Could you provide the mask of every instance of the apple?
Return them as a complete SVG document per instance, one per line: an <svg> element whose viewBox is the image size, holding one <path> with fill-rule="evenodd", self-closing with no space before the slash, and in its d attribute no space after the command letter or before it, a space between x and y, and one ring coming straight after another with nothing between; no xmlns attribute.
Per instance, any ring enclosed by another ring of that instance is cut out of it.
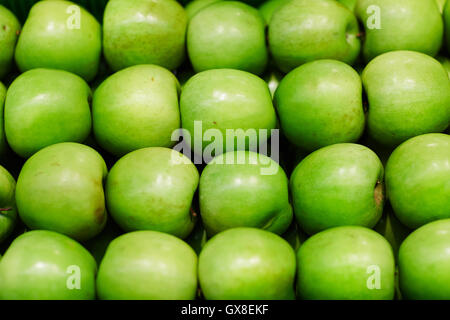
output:
<svg viewBox="0 0 450 320"><path fill-rule="evenodd" d="M444 9L443 14L445 25L445 36L447 47L448 52L450 53L450 1L447 1Z"/></svg>
<svg viewBox="0 0 450 320"><path fill-rule="evenodd" d="M253 228L234 228L220 233L208 241L200 254L198 272L200 286L204 297L209 300L275 300L294 299L295 295L293 286L295 274L295 252L287 242L276 234L266 231Z"/></svg>
<svg viewBox="0 0 450 320"><path fill-rule="evenodd" d="M107 4L104 12L103 29L103 48L105 57L111 68L115 71L139 64L155 64L170 69L175 69L182 63L185 57L185 38L187 23L187 14L181 5L176 0L110 0Z"/></svg>
<svg viewBox="0 0 450 320"><path fill-rule="evenodd" d="M7 90L5 86L4 86L2 82L0 82L0 159L4 156L8 149L8 145L7 145L5 133L4 128L4 105L6 97Z"/></svg>
<svg viewBox="0 0 450 320"><path fill-rule="evenodd" d="M444 56L438 56L437 58L439 62L443 65L444 68L447 72L450 78L450 58L448 58Z"/></svg>
<svg viewBox="0 0 450 320"><path fill-rule="evenodd" d="M0 261L0 281L2 288L0 295L0 300L95 300L95 279L97 268L96 262L89 252L78 243L64 235L55 232L43 230L37 230L24 233L14 240Z"/></svg>
<svg viewBox="0 0 450 320"><path fill-rule="evenodd" d="M0 5L0 47L2 48L0 52L0 80L10 71L13 64L14 58L14 53L16 42L20 32L21 26L19 22L13 13L4 6Z"/></svg>
<svg viewBox="0 0 450 320"><path fill-rule="evenodd" d="M13 151L26 158L45 147L60 142L83 142L88 136L91 130L91 113L90 108L91 90L85 81L78 76L62 70L44 69L37 68L26 72L17 77L8 90L6 98L4 117L6 138Z"/></svg>
<svg viewBox="0 0 450 320"><path fill-rule="evenodd" d="M371 228L375 226L382 214L384 202L383 165L375 153L366 147L356 144L345 143L332 145L315 151L302 160L295 169L291 176L290 185L295 215L301 228L310 235L328 228L347 225L357 225Z"/></svg>
<svg viewBox="0 0 450 320"><path fill-rule="evenodd" d="M450 218L450 136L446 134L425 134L411 139L400 145L391 155L386 166L386 185L387 193L395 213L399 220L409 228L414 229L434 220Z"/></svg>
<svg viewBox="0 0 450 320"><path fill-rule="evenodd" d="M307 62L320 59L336 59L352 65L359 55L360 50L359 29L357 20L351 11L341 4L333 0L297 0L287 3L274 13L269 23L268 36L271 53L280 70L286 73L295 68Z"/></svg>
<svg viewBox="0 0 450 320"><path fill-rule="evenodd" d="M441 47L443 34L443 24L441 15L436 1L430 0L359 0L356 5L355 12L365 29L365 40L363 46L363 55L367 62L379 55L390 51L403 50L418 51L433 56L437 54Z"/></svg>
<svg viewBox="0 0 450 320"><path fill-rule="evenodd" d="M258 9L260 13L263 17L266 23L268 26L270 22L274 12L276 11L291 0L267 0L260 5Z"/></svg>
<svg viewBox="0 0 450 320"><path fill-rule="evenodd" d="M365 119L362 100L362 86L360 77L355 70L343 62L334 60L319 60L307 63L291 71L282 79L274 97L274 102L284 134L290 142L305 150L312 151L331 144L358 141L364 131Z"/></svg>
<svg viewBox="0 0 450 320"><path fill-rule="evenodd" d="M175 76L168 70L156 65L139 65L124 69L107 78L97 89L94 93L92 110L93 118L93 129L96 139L101 147L117 156L121 156L132 151L146 147L171 147L176 142L171 140L172 133L180 127L180 114L178 102L178 97L180 89L179 84Z"/></svg>
<svg viewBox="0 0 450 320"><path fill-rule="evenodd" d="M399 276L400 286L402 293L407 299L422 300L450 300L450 266L450 218L429 223L421 227L410 234L402 244L399 251Z"/></svg>
<svg viewBox="0 0 450 320"><path fill-rule="evenodd" d="M191 20L193 16L206 7L212 4L223 0L192 0L194 1L190 1L185 7L185 10L188 17L188 20Z"/></svg>
<svg viewBox="0 0 450 320"><path fill-rule="evenodd" d="M353 12L355 10L356 4L358 0L339 0L337 1L344 5Z"/></svg>
<svg viewBox="0 0 450 320"><path fill-rule="evenodd" d="M187 48L191 63L195 71L199 72L211 69L217 69L226 68L243 70L259 75L264 71L268 60L268 56L265 38L264 21L257 9L238 1L221 1L210 5L199 12L190 20L187 32Z"/></svg>
<svg viewBox="0 0 450 320"><path fill-rule="evenodd" d="M134 151L126 155L116 162L109 172L106 183L105 191L108 211L116 222L126 231L149 230L164 232L183 238L188 237L194 226L195 218L192 214L191 204L199 181L199 174L194 164L187 157L172 149L154 147L156 148L145 148Z"/></svg>
<svg viewBox="0 0 450 320"><path fill-rule="evenodd" d="M395 51L383 54L372 60L365 68L362 75L363 85L367 94L369 107L367 123L369 136L382 145L393 147L412 137L426 133L439 132L445 131L449 124L450 118L450 80L446 71L440 63L433 58L422 53L409 51Z"/></svg>
<svg viewBox="0 0 450 320"><path fill-rule="evenodd" d="M238 151L222 154L215 158L205 167L200 178L199 192L200 212L204 226L210 236L230 228L241 227L252 227L264 229L280 234L284 233L291 223L293 214L289 201L288 180L282 168L273 160L261 154L247 151ZM263 168L276 168L269 174L264 174Z"/></svg>
<svg viewBox="0 0 450 320"><path fill-rule="evenodd" d="M436 2L441 13L442 15L446 2L448 1L446 0L436 0Z"/></svg>
<svg viewBox="0 0 450 320"><path fill-rule="evenodd" d="M76 143L67 142L52 145L39 151L26 161L19 175L16 190L16 201L20 218L30 229L43 229L55 231L69 236L80 241L85 241L97 235L104 227L106 220L105 204L103 188L103 181L108 173L104 160L95 150L87 146Z"/></svg>
<svg viewBox="0 0 450 320"><path fill-rule="evenodd" d="M191 138L186 141L194 152L201 155L204 149L212 143L206 139L206 132L219 134L223 138L221 142L214 141L218 147L213 155L217 155L224 150L229 151L236 150L240 147L235 138L240 141L246 139L245 134L248 129L257 133L258 144L263 143L259 133L266 131L267 135L266 140L270 135L269 130L275 129L277 120L270 92L266 82L254 75L244 71L228 69L216 69L200 72L189 79L183 88L180 99L180 106L182 126L189 134ZM226 134L227 130L233 130L234 136L227 139ZM250 145L246 143L244 147L248 149Z"/></svg>
<svg viewBox="0 0 450 320"><path fill-rule="evenodd" d="M307 239L300 247L297 253L297 292L299 298L310 300L392 300L394 296L394 280L395 264L392 249L388 241L375 231L359 226L340 226L323 231Z"/></svg>
<svg viewBox="0 0 450 320"><path fill-rule="evenodd" d="M197 284L197 256L190 246L175 236L155 231L135 231L120 236L111 242L100 265L97 280L97 291L99 299L108 300L190 300L196 298Z"/></svg>
<svg viewBox="0 0 450 320"><path fill-rule="evenodd" d="M7 171L4 167L0 166L0 243L2 243L12 232L16 224L17 218L17 210L15 202L15 192L16 182L12 175Z"/></svg>
<svg viewBox="0 0 450 320"><path fill-rule="evenodd" d="M101 27L97 20L85 9L69 1L41 1L32 6L19 38L15 53L15 58L19 69L23 72L36 68L48 68L65 70L76 74L88 81L92 80L97 73L101 54Z"/></svg>

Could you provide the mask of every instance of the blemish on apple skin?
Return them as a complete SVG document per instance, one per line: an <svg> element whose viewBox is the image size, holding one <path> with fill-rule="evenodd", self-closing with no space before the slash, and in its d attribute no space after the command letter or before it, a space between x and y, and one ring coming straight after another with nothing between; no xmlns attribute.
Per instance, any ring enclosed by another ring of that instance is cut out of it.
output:
<svg viewBox="0 0 450 320"><path fill-rule="evenodd" d="M217 125L217 122L215 121L212 122L214 123L212 124Z"/></svg>
<svg viewBox="0 0 450 320"><path fill-rule="evenodd" d="M106 216L104 215L105 209L102 207L98 207L94 212L94 217L96 221L98 224L102 224L103 223Z"/></svg>
<svg viewBox="0 0 450 320"><path fill-rule="evenodd" d="M376 206L379 207L383 205L384 197L384 195L383 184L378 180L374 189L374 198Z"/></svg>

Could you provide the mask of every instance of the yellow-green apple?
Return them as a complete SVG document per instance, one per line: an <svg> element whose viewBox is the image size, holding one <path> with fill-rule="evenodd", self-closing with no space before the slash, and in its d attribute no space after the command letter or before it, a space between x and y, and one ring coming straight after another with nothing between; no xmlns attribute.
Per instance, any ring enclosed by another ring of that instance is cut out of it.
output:
<svg viewBox="0 0 450 320"><path fill-rule="evenodd" d="M300 226L307 233L312 234L328 228L347 225L357 225L371 228L375 226L382 214L384 202L383 165L375 153L366 147L356 144L344 143L346 144L337 144L322 148L312 153L302 160L291 175L290 185L295 215Z"/></svg>
<svg viewBox="0 0 450 320"><path fill-rule="evenodd" d="M401 245L399 252L399 278L401 291L404 297L408 299L421 300L450 300L450 219L444 219L429 223L421 227L410 234Z"/></svg>
<svg viewBox="0 0 450 320"><path fill-rule="evenodd" d="M356 71L348 65L340 61L332 60L319 60L304 64L288 73L279 84L274 97L274 102L280 121L282 131L290 142L305 150L312 151L331 144L358 141L364 131L365 119L362 98L362 86L360 77Z"/></svg>
<svg viewBox="0 0 450 320"><path fill-rule="evenodd" d="M209 235L213 235L227 229L238 227L252 227L264 229L280 234L286 231L292 220L292 208L289 202L288 185L288 180L282 168L274 160L263 155L247 151L239 151L225 153L215 158L206 166L201 175L199 189L200 212L203 223ZM264 167L268 170L270 166L272 172L264 172Z"/></svg>
<svg viewBox="0 0 450 320"><path fill-rule="evenodd" d="M41 230L36 230L22 234L14 240L0 261L0 280L1 286L0 299L5 300L92 300L96 298L95 287L95 278L97 270L96 262L89 252L78 243L67 236L51 231Z"/></svg>
<svg viewBox="0 0 450 320"><path fill-rule="evenodd" d="M323 231L307 239L300 247L297 253L297 292L299 298L311 300L392 300L394 296L394 280L395 264L392 249L388 241L375 231L359 226L342 226Z"/></svg>
<svg viewBox="0 0 450 320"><path fill-rule="evenodd" d="M169 234L155 231L135 231L118 237L111 242L100 265L97 280L97 291L99 299L108 300L188 300L195 298L197 289L197 255L190 246L178 238Z"/></svg>
<svg viewBox="0 0 450 320"><path fill-rule="evenodd" d="M65 70L79 75L87 81L92 80L97 73L101 54L101 27L97 20L85 9L69 1L40 1L35 4L30 11L19 38L15 53L15 57L18 67L22 72L36 68L48 68Z"/></svg>
<svg viewBox="0 0 450 320"><path fill-rule="evenodd" d="M15 192L16 182L14 178L4 167L0 166L0 244L12 233L17 220L17 211L15 201Z"/></svg>
<svg viewBox="0 0 450 320"><path fill-rule="evenodd" d="M267 0L260 5L258 9L260 13L263 17L265 21L265 22L267 26L270 22L274 12L276 11L291 0Z"/></svg>
<svg viewBox="0 0 450 320"><path fill-rule="evenodd" d="M194 227L195 219L192 213L191 205L199 180L199 174L194 164L187 157L172 149L156 147L152 148L145 148L134 151L121 158L111 169L107 178L105 190L108 211L116 222L126 231L145 230L151 230L169 233L181 238L187 237Z"/></svg>
<svg viewBox="0 0 450 320"><path fill-rule="evenodd" d="M187 48L190 60L195 71L199 72L211 69L217 69L226 68L242 70L254 73L259 75L264 71L268 60L268 55L266 46L264 22L258 10L246 4L236 1L221 1L210 5L203 9L190 20L187 32Z"/></svg>
<svg viewBox="0 0 450 320"><path fill-rule="evenodd" d="M4 6L0 5L0 48L1 46L0 55L0 80L10 71L14 61L14 53L18 36L20 32L21 26L18 20L14 14Z"/></svg>
<svg viewBox="0 0 450 320"><path fill-rule="evenodd" d="M413 229L435 220L450 218L450 135L439 134L427 134L415 137L405 142L395 149L390 157L386 166L386 190L394 211L399 220L408 227Z"/></svg>
<svg viewBox="0 0 450 320"><path fill-rule="evenodd" d="M223 0L192 0L194 1L190 1L185 7L185 10L188 17L188 20L191 20L193 16L206 7L212 4Z"/></svg>
<svg viewBox="0 0 450 320"><path fill-rule="evenodd" d="M436 1L432 0L359 0L356 5L355 12L358 18L365 29L365 40L363 44L363 52L364 58L368 61L379 55L390 51L403 50L418 51L433 56L437 54L441 47L443 34L443 24L441 15Z"/></svg>
<svg viewBox="0 0 450 320"><path fill-rule="evenodd" d="M38 68L23 73L12 83L7 92L4 115L6 138L13 151L26 158L45 147L59 142L83 142L88 136L91 130L91 113L90 109L91 91L88 85L83 79L76 75L63 70L43 69Z"/></svg>
<svg viewBox="0 0 450 320"><path fill-rule="evenodd" d="M205 298L209 300L277 300L294 299L295 253L290 244L276 234L266 231L253 228L233 228L220 233L209 240L199 255L199 266L198 273L201 289Z"/></svg>
<svg viewBox="0 0 450 320"><path fill-rule="evenodd" d="M307 62L320 59L335 59L350 64L354 63L360 52L359 29L357 19L349 9L335 0L295 0L284 5L274 13L269 24L268 35L271 53L278 67L285 73Z"/></svg>
<svg viewBox="0 0 450 320"><path fill-rule="evenodd" d="M176 0L111 0L106 4L103 23L103 48L105 57L111 68L116 71L130 66L142 64L154 64L162 66L168 69L175 69L183 62L185 55L185 38L187 23L187 14L181 5Z"/></svg>
<svg viewBox="0 0 450 320"><path fill-rule="evenodd" d="M266 133L265 140L270 136L270 130L275 129L277 120L270 93L267 83L259 77L245 71L229 69L215 69L201 72L192 77L184 86L180 98L180 106L182 126L192 139L186 139L188 144L197 154L201 154L207 146L212 147L212 156L217 155L224 150L230 151L241 149L247 149L251 147L249 138L253 132L256 136L257 144L265 143L261 133ZM216 140L212 143L208 135L214 135L222 140ZM240 141L246 142L244 146L240 146Z"/></svg>
<svg viewBox="0 0 450 320"><path fill-rule="evenodd" d="M95 150L87 146L76 143L67 142L52 145L40 150L26 161L19 175L16 190L16 201L20 218L30 229L43 229L55 231L64 234L81 241L87 240L98 234L104 227L106 220L105 202L103 188L103 181L108 173L104 160Z"/></svg>
<svg viewBox="0 0 450 320"><path fill-rule="evenodd" d="M175 142L171 140L172 132L180 127L180 114L178 102L178 97L180 89L178 81L174 75L166 69L156 65L137 65L122 70L107 78L97 89L94 93L92 110L93 116L93 129L96 139L102 148L118 156L121 156L134 150L146 147L171 147Z"/></svg>
<svg viewBox="0 0 450 320"><path fill-rule="evenodd" d="M410 51L393 51L381 55L372 60L363 71L362 78L364 88L367 95L369 107L367 123L369 136L382 145L393 147L412 137L426 133L439 132L445 131L449 124L450 118L450 80L448 74L442 65L435 59L422 53Z"/></svg>

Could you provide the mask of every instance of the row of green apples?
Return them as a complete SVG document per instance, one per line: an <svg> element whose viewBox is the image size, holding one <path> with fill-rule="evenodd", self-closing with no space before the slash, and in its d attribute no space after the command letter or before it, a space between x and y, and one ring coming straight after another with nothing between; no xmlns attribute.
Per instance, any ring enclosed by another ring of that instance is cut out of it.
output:
<svg viewBox="0 0 450 320"><path fill-rule="evenodd" d="M443 9L444 1L414 0L391 1L379 0L357 0L343 1L348 7L334 0L307 1L271 0L263 4L259 10L239 1L196 0L189 3L185 10L177 1L114 0L108 2L104 13L103 26L86 10L67 1L40 1L32 7L22 30L16 18L3 7L0 12L4 24L2 42L5 48L0 59L0 78L9 70L14 58L22 72L38 67L61 69L76 73L89 82L97 73L102 49L109 66L115 71L137 64L156 64L171 70L178 68L185 59L186 51L195 72L219 68L229 68L247 71L260 75L268 65L269 50L278 69L287 72L306 62L319 59L336 59L352 65L368 61L385 52L396 50L412 50L435 56L441 49L444 37L444 20L448 29L450 24L450 5ZM365 31L360 31L358 20ZM18 37L17 50L13 50ZM268 47L266 43L266 25L267 31ZM449 31L446 42L450 42ZM359 59L361 50L364 58ZM440 7L443 11L444 19L441 14Z"/></svg>
<svg viewBox="0 0 450 320"><path fill-rule="evenodd" d="M377 156L368 148L357 144L336 144L314 151L299 163L289 180L295 216L298 223L311 237L303 243L294 230L289 230L293 216L288 194L289 181L281 167L273 175L261 175L261 168L269 165L278 166L273 160L249 151L231 152L233 161L226 161L230 153L219 155L205 167L200 177L196 168L188 158L172 149L156 147L139 149L122 157L108 173L103 159L94 149L81 144L66 142L45 147L27 160L18 178L17 186L6 170L2 170L2 206L0 224L3 237L7 236L16 218L16 206L21 219L29 228L51 230L27 232L14 240L0 261L0 297L7 299L93 298L95 294L96 261L81 245L62 234L81 241L95 254L100 266L97 282L98 297L108 299L189 299L195 297L197 285L197 258L194 251L180 239L186 239L200 254L198 275L203 294L208 299L285 299L294 297L293 279L296 273L295 249L297 249L297 291L300 298L312 299L393 299L395 283L394 275L396 250L380 235L371 229L380 220L385 199L383 188L383 167ZM416 299L449 299L449 216L450 136L434 133L415 137L400 145L389 158L386 169L387 190L397 218L413 229L419 227L402 244L398 252L400 287L405 297ZM398 250L398 232L409 233L389 217L388 225L376 227ZM104 239L87 241L101 232L107 222L106 208L118 225L128 233L113 240L120 232L110 226ZM201 221L206 231L192 231L198 217L191 203L198 185ZM240 154L244 162L235 161ZM290 244L276 234L282 235Z"/></svg>

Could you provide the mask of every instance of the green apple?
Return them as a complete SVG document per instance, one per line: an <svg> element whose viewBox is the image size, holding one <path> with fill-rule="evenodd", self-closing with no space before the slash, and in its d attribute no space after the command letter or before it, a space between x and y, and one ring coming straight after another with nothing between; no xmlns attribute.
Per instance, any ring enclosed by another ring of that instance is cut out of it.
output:
<svg viewBox="0 0 450 320"><path fill-rule="evenodd" d="M153 148L145 148L134 151L126 155L116 162L108 174L105 190L108 211L116 222L126 231L149 230L164 232L183 238L187 237L193 229L195 220L191 212L191 205L199 180L199 174L194 164L187 157L172 149L155 147Z"/></svg>
<svg viewBox="0 0 450 320"><path fill-rule="evenodd" d="M16 183L13 177L4 167L0 166L0 244L12 233L17 220L17 211L15 201L15 191Z"/></svg>
<svg viewBox="0 0 450 320"><path fill-rule="evenodd" d="M362 100L362 86L360 77L355 70L343 62L334 60L319 60L305 64L288 73L281 82L275 94L274 101L284 134L290 142L305 150L312 151L331 144L358 141L364 131L365 119Z"/></svg>
<svg viewBox="0 0 450 320"><path fill-rule="evenodd" d="M200 180L199 191L200 211L203 223L209 235L213 235L229 228L242 227L252 227L264 229L280 234L284 233L291 223L293 214L289 201L288 180L282 168L273 160L261 154L247 151L238 151L225 153L213 159L203 170ZM271 172L264 173L264 168L272 168Z"/></svg>
<svg viewBox="0 0 450 320"><path fill-rule="evenodd" d="M315 300L392 300L394 296L394 279L395 265L393 252L389 242L373 230L358 226L342 226L323 231L311 237L302 244L297 253L297 291L300 299Z"/></svg>
<svg viewBox="0 0 450 320"><path fill-rule="evenodd" d="M155 65L139 65L124 69L112 75L103 82L94 93L92 110L93 116L93 129L97 142L106 150L116 155L121 156L134 150L146 147L171 147L175 142L171 140L172 133L180 127L180 114L178 102L179 84L175 76L168 70Z"/></svg>
<svg viewBox="0 0 450 320"><path fill-rule="evenodd" d="M185 10L188 17L188 20L191 20L193 16L206 7L212 4L223 0L193 0L186 5Z"/></svg>
<svg viewBox="0 0 450 320"><path fill-rule="evenodd" d="M4 127L4 107L6 96L7 90L5 86L4 86L2 82L0 82L0 158L3 158L8 149L8 145L7 145Z"/></svg>
<svg viewBox="0 0 450 320"><path fill-rule="evenodd" d="M386 168L386 190L394 211L399 220L407 226L413 229L435 220L450 218L450 136L446 134L425 134L411 139L400 145L392 154L388 161Z"/></svg>
<svg viewBox="0 0 450 320"><path fill-rule="evenodd" d="M448 58L444 56L438 56L437 58L439 62L443 65L444 68L447 72L450 78L450 58Z"/></svg>
<svg viewBox="0 0 450 320"><path fill-rule="evenodd" d="M60 142L83 142L88 136L91 130L91 113L90 108L91 90L85 81L78 76L62 70L44 69L33 69L22 74L12 83L7 93L5 107L5 131L7 140L11 148L19 155L26 158L45 147Z"/></svg>
<svg viewBox="0 0 450 320"><path fill-rule="evenodd" d="M302 160L291 175L290 186L295 214L300 227L310 235L328 228L347 225L357 225L371 228L375 226L382 214L384 202L383 165L375 153L363 145L346 143L332 145L315 151Z"/></svg>
<svg viewBox="0 0 450 320"><path fill-rule="evenodd" d="M339 2L343 4L344 5L353 12L355 10L356 4L358 0L336 0Z"/></svg>
<svg viewBox="0 0 450 320"><path fill-rule="evenodd" d="M365 29L365 40L363 46L363 52L364 58L368 61L379 55L390 51L403 50L418 51L433 56L437 54L441 47L443 35L443 24L441 15L436 1L430 0L359 0L356 5L355 12Z"/></svg>
<svg viewBox="0 0 450 320"><path fill-rule="evenodd" d="M445 25L445 36L447 48L447 50L450 54L450 1L447 1L447 2L444 9L443 14Z"/></svg>
<svg viewBox="0 0 450 320"><path fill-rule="evenodd" d="M20 32L21 26L19 22L13 13L6 8L0 4L0 47L2 48L0 52L0 80L10 71L13 64L14 58L14 53L16 42Z"/></svg>
<svg viewBox="0 0 450 320"><path fill-rule="evenodd" d="M377 224L374 228L374 230L381 234L392 246L395 257L397 258L399 248L401 244L407 236L411 233L411 229L408 228L399 221L396 217L394 213L390 204L388 203L384 209L383 215Z"/></svg>
<svg viewBox="0 0 450 320"><path fill-rule="evenodd" d="M82 77L87 81L92 80L97 73L101 54L101 27L97 20L85 9L69 1L40 1L33 6L24 25L18 41L15 56L18 67L22 72L36 68L46 68L66 70Z"/></svg>
<svg viewBox="0 0 450 320"><path fill-rule="evenodd" d="M369 107L367 123L369 136L381 144L388 146L395 146L410 138L421 134L445 131L449 124L450 118L450 80L446 71L438 61L422 53L409 51L395 51L380 55L369 63L364 70L362 76L363 85L367 94Z"/></svg>
<svg viewBox="0 0 450 320"><path fill-rule="evenodd" d="M198 272L201 289L205 298L209 300L275 300L294 299L295 295L293 286L295 274L295 252L287 242L277 235L270 232L253 228L234 228L218 234L208 241L199 256L199 267Z"/></svg>
<svg viewBox="0 0 450 320"><path fill-rule="evenodd" d="M357 19L350 10L334 0L297 0L287 3L274 13L269 24L268 35L271 53L277 65L283 72L287 72L307 62L320 59L336 59L352 65L359 55L360 50L359 29Z"/></svg>
<svg viewBox="0 0 450 320"><path fill-rule="evenodd" d="M183 88L180 99L180 106L182 126L191 138L186 141L197 154L201 154L204 149L213 145L207 138L207 133L220 135L222 141L214 141L217 147L215 149L216 155L225 150L230 151L242 148L248 149L251 143L245 143L245 146L240 146L236 140L242 141L249 137L248 133L256 133L257 144L263 143L260 132L267 132L266 139L270 136L269 130L275 129L277 120L270 92L266 82L254 75L244 71L228 69L216 69L199 73L189 79ZM233 136L227 135L227 130L232 130Z"/></svg>
<svg viewBox="0 0 450 320"><path fill-rule="evenodd" d="M402 293L407 299L424 300L450 300L450 219L445 219L426 224L413 232L408 237L402 244L399 251L399 274L400 286Z"/></svg>
<svg viewBox="0 0 450 320"><path fill-rule="evenodd" d="M43 229L56 231L81 241L87 240L98 234L104 227L106 220L105 204L103 188L103 181L106 177L107 169L104 160L95 150L87 146L76 143L65 142L53 145L39 151L26 161L18 178L16 190L16 200L20 218L30 229Z"/></svg>
<svg viewBox="0 0 450 320"><path fill-rule="evenodd" d="M268 26L270 22L274 12L276 11L291 0L268 0L264 2L258 8L260 13L263 17L266 23Z"/></svg>
<svg viewBox="0 0 450 320"><path fill-rule="evenodd" d="M243 70L257 74L261 74L265 69L268 59L265 37L264 22L257 9L251 7L243 3L235 1L221 1L208 6L202 10L190 20L187 33L187 48L191 63L195 71L199 72L211 69L217 69L226 68Z"/></svg>
<svg viewBox="0 0 450 320"><path fill-rule="evenodd" d="M445 5L447 1L448 0L436 0L436 2L441 13L442 14L444 10Z"/></svg>
<svg viewBox="0 0 450 320"><path fill-rule="evenodd" d="M187 14L181 5L176 0L111 0L106 4L103 23L103 48L105 57L112 69L116 71L130 66L142 64L154 64L162 66L168 69L175 69L183 62L185 55L185 37L187 25Z"/></svg>
<svg viewBox="0 0 450 320"><path fill-rule="evenodd" d="M97 268L96 262L89 252L78 243L64 235L55 232L43 230L37 230L24 233L15 239L0 261L0 281L1 285L0 300L95 300L95 279Z"/></svg>
<svg viewBox="0 0 450 320"><path fill-rule="evenodd" d="M97 291L99 299L110 300L189 300L195 298L197 289L197 256L192 248L181 240L171 235L155 231L136 231L120 236L111 242L100 265L97 280Z"/></svg>

